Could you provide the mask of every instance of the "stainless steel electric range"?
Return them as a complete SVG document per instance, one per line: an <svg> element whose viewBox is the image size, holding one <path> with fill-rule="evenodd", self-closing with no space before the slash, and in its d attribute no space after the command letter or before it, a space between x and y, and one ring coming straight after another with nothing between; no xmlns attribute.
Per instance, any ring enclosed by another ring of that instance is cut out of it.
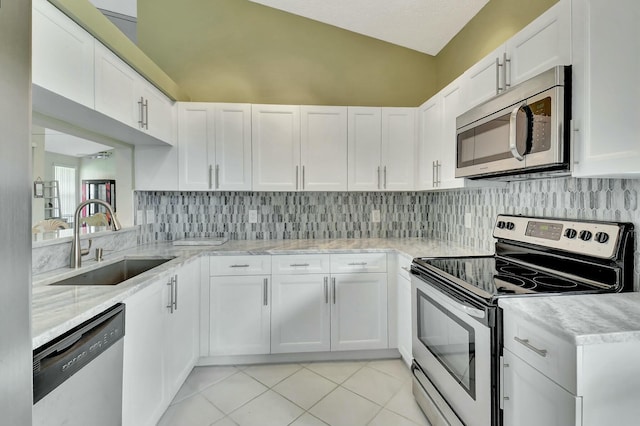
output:
<svg viewBox="0 0 640 426"><path fill-rule="evenodd" d="M499 361L502 351L502 315L497 303L499 298L631 291L633 286L634 229L632 224L499 215L495 224L493 234L497 239L494 256L432 258L415 258L411 267L412 278L413 390L416 399L433 425L499 426L503 423L498 396L500 392Z"/></svg>

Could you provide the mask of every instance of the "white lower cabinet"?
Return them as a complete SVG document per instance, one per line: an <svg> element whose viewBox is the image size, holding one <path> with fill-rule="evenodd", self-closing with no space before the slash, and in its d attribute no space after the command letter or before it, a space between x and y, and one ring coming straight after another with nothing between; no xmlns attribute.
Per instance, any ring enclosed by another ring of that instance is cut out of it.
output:
<svg viewBox="0 0 640 426"><path fill-rule="evenodd" d="M125 342L123 364L123 425L139 426L156 424L172 400L194 365L197 357L198 341L198 320L199 262L195 261L179 269L176 274L156 282L125 300L126 310ZM169 307L174 301L173 310Z"/></svg>
<svg viewBox="0 0 640 426"><path fill-rule="evenodd" d="M331 304L331 351L348 350L383 349L388 347L387 316L387 273L354 273L332 275Z"/></svg>
<svg viewBox="0 0 640 426"><path fill-rule="evenodd" d="M582 425L581 417L582 413L582 398L575 396L532 367L505 348L503 361L504 369L504 398L503 402L504 410L503 417L505 426L559 426Z"/></svg>
<svg viewBox="0 0 640 426"><path fill-rule="evenodd" d="M397 346L402 358L407 366L411 365L413 357L412 352L411 308L411 285L409 271L411 260L399 257L398 265L397 286L397 294L396 298L397 304Z"/></svg>
<svg viewBox="0 0 640 426"><path fill-rule="evenodd" d="M232 355L265 354L270 352L270 325L271 309L269 289L270 277L265 275L255 276L236 276L210 277L210 355Z"/></svg>

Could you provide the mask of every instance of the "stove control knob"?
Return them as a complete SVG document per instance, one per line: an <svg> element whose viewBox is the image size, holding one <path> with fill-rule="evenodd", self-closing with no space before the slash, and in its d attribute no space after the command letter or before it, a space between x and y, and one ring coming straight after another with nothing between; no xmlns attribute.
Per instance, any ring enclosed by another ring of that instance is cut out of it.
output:
<svg viewBox="0 0 640 426"><path fill-rule="evenodd" d="M609 239L609 235L607 233L603 232L599 232L595 234L595 241L605 244Z"/></svg>
<svg viewBox="0 0 640 426"><path fill-rule="evenodd" d="M498 221L496 225L498 229L504 229L506 227L506 223L503 221Z"/></svg>
<svg viewBox="0 0 640 426"><path fill-rule="evenodd" d="M565 231L564 236L567 238L572 239L576 238L577 234L577 231L574 229L570 228Z"/></svg>
<svg viewBox="0 0 640 426"><path fill-rule="evenodd" d="M592 236L592 234L590 231L582 230L584 231L580 231L579 238L584 241L588 241L591 240Z"/></svg>
<svg viewBox="0 0 640 426"><path fill-rule="evenodd" d="M515 226L516 225L512 222L506 222L506 229L510 230L514 230Z"/></svg>

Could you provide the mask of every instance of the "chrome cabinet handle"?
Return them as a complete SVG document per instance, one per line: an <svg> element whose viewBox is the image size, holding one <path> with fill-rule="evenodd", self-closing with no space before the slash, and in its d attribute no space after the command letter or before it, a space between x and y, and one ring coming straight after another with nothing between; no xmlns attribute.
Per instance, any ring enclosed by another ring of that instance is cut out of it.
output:
<svg viewBox="0 0 640 426"><path fill-rule="evenodd" d="M301 264L290 264L290 267L307 267L311 265L308 263L303 263Z"/></svg>
<svg viewBox="0 0 640 426"><path fill-rule="evenodd" d="M332 293L333 303L335 306L336 302L336 279L334 276L332 279Z"/></svg>
<svg viewBox="0 0 640 426"><path fill-rule="evenodd" d="M300 189L299 188L299 166L296 166L296 174L295 178L296 182L296 190Z"/></svg>
<svg viewBox="0 0 640 426"><path fill-rule="evenodd" d="M268 278L264 278L263 285L263 304L264 306L268 306Z"/></svg>
<svg viewBox="0 0 640 426"><path fill-rule="evenodd" d="M442 164L439 160L437 161L436 162L436 166L437 182L439 188L441 184L441 168Z"/></svg>
<svg viewBox="0 0 640 426"><path fill-rule="evenodd" d="M352 262L347 264L349 265L347 266L365 266L369 263L365 262Z"/></svg>
<svg viewBox="0 0 640 426"><path fill-rule="evenodd" d="M249 264L234 264L229 266L231 268L246 268L250 266Z"/></svg>
<svg viewBox="0 0 640 426"><path fill-rule="evenodd" d="M384 181L384 189L387 189L387 166L384 166L384 172L383 174L384 178L383 183Z"/></svg>
<svg viewBox="0 0 640 426"><path fill-rule="evenodd" d="M176 274L173 278L174 284L173 290L174 292L173 302L174 310L177 310L178 308L178 277Z"/></svg>
<svg viewBox="0 0 640 426"><path fill-rule="evenodd" d="M378 166L377 171L377 183L378 189L381 189L380 180L380 166Z"/></svg>
<svg viewBox="0 0 640 426"><path fill-rule="evenodd" d="M514 336L514 340L537 354L542 357L546 357L548 352L546 349L541 349L537 348L531 344L530 344L528 339L522 339L516 336Z"/></svg>
<svg viewBox="0 0 640 426"><path fill-rule="evenodd" d="M496 59L496 95L499 94L502 89L501 90L500 83L500 70L502 66L502 64L500 64L500 59L498 56Z"/></svg>
<svg viewBox="0 0 640 426"><path fill-rule="evenodd" d="M141 96L139 102L138 100L139 110L139 118L138 123L140 128L144 128L144 98L142 97Z"/></svg>
<svg viewBox="0 0 640 426"><path fill-rule="evenodd" d="M402 266L401 269L406 270L404 271L410 272L410 268L408 267Z"/></svg>
<svg viewBox="0 0 640 426"><path fill-rule="evenodd" d="M510 68L510 66L511 60L507 57L507 53L505 52L504 51L503 58L503 62L504 66L503 71L504 88L505 92L511 85L508 81L510 81L510 77L507 81L507 65L508 63Z"/></svg>
<svg viewBox="0 0 640 426"><path fill-rule="evenodd" d="M303 165L302 168L302 190L305 190L305 165Z"/></svg>
<svg viewBox="0 0 640 426"><path fill-rule="evenodd" d="M209 166L208 175L209 181L208 186L211 190L213 187L213 167L211 164Z"/></svg>
<svg viewBox="0 0 640 426"><path fill-rule="evenodd" d="M173 304L174 296L174 277L171 277L171 278L167 284L170 288L169 291L170 291L169 295L170 295L169 299L169 303L166 307L170 310L170 313L173 314L174 310L174 302Z"/></svg>
<svg viewBox="0 0 640 426"><path fill-rule="evenodd" d="M329 303L328 278L329 277L324 277L324 288L325 304L327 304Z"/></svg>
<svg viewBox="0 0 640 426"><path fill-rule="evenodd" d="M148 99L145 99L144 104L144 126L146 130L148 130L149 120L149 116Z"/></svg>
<svg viewBox="0 0 640 426"><path fill-rule="evenodd" d="M216 164L215 171L215 189L219 189L219 168L220 168L218 164Z"/></svg>

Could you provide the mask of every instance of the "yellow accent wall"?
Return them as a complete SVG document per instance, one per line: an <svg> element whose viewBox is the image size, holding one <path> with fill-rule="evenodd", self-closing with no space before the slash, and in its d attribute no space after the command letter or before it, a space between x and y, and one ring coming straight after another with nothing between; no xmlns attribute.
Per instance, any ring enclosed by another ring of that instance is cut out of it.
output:
<svg viewBox="0 0 640 426"><path fill-rule="evenodd" d="M193 101L237 102L284 104L387 106L418 106L480 59L493 50L554 4L558 0L491 0L436 57L394 45L244 0L138 0L138 41L140 48L164 70Z"/></svg>

